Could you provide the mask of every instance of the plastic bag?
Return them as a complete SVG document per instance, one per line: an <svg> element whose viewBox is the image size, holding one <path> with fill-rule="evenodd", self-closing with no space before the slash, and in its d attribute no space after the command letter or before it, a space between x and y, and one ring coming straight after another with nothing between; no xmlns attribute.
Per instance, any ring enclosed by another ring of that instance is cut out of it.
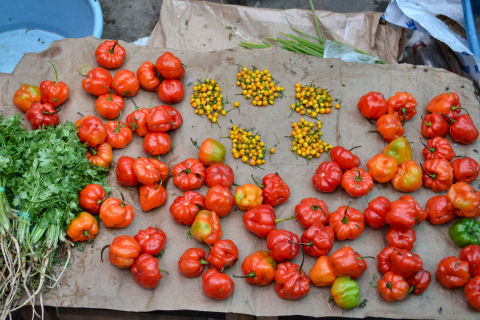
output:
<svg viewBox="0 0 480 320"><path fill-rule="evenodd" d="M372 56L362 52L360 50L356 49L344 44L328 40L325 40L324 45L324 58L337 58L342 60L346 62L352 62L368 64L372 64L379 63L381 60L377 57Z"/></svg>

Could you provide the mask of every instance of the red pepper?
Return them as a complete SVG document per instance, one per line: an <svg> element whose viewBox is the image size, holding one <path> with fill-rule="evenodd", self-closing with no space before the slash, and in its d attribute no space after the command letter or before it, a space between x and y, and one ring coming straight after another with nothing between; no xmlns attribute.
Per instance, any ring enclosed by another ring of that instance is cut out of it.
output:
<svg viewBox="0 0 480 320"><path fill-rule="evenodd" d="M344 148L345 147L338 146L334 146L330 151L330 156L332 160L333 161L339 164L342 170L349 170L353 168L358 167L360 164L360 158L350 151L357 147L355 147L349 150Z"/></svg>
<svg viewBox="0 0 480 320"><path fill-rule="evenodd" d="M107 130L106 142L110 144L114 148L124 148L131 142L133 134L131 130L124 122L120 121L109 121L105 124L106 132Z"/></svg>
<svg viewBox="0 0 480 320"><path fill-rule="evenodd" d="M449 133L453 140L459 143L464 144L468 144L472 143L477 140L479 133L473 122L472 118L469 115L463 114L451 120L454 124L450 124ZM43 95L42 98L43 101Z"/></svg>
<svg viewBox="0 0 480 320"><path fill-rule="evenodd" d="M447 223L455 218L458 210L451 204L446 195L439 195L431 198L427 201L425 209L427 216L428 220L434 225Z"/></svg>
<svg viewBox="0 0 480 320"><path fill-rule="evenodd" d="M373 91L366 94L359 99L357 106L362 115L370 119L377 119L386 113L387 113L387 103L382 93Z"/></svg>
<svg viewBox="0 0 480 320"><path fill-rule="evenodd" d="M421 207L418 203L412 196L408 195L404 195L399 198L399 200L401 200L406 201L411 203L414 207L416 211L415 215L415 219L417 222L417 224L426 220L427 216L426 212Z"/></svg>
<svg viewBox="0 0 480 320"><path fill-rule="evenodd" d="M55 73L56 81L45 80L40 83L40 87L41 99L42 103L46 103L51 104L55 109L62 104L68 99L69 95L69 89L68 85L64 82L58 82L58 73L54 64L49 61L53 68Z"/></svg>
<svg viewBox="0 0 480 320"><path fill-rule="evenodd" d="M101 117L107 119L116 119L124 108L124 101L122 97L116 94L112 94L110 89L108 87L107 92L108 93L98 96L95 104L95 108Z"/></svg>
<svg viewBox="0 0 480 320"><path fill-rule="evenodd" d="M304 250L305 254L315 257L318 257L326 255L331 251L335 239L334 234L332 227L328 226L324 226L319 223L314 223L303 233L300 240Z"/></svg>
<svg viewBox="0 0 480 320"><path fill-rule="evenodd" d="M205 253L202 249L198 248L189 248L183 253L178 262L178 267L179 271L184 277L191 278L197 277L203 273L205 265L209 263L205 260Z"/></svg>
<svg viewBox="0 0 480 320"><path fill-rule="evenodd" d="M396 248L390 256L392 272L402 276L407 277L414 275L418 271L422 270L423 266L423 262L419 255L404 249L400 249Z"/></svg>
<svg viewBox="0 0 480 320"><path fill-rule="evenodd" d="M141 247L142 253L147 253L153 256L158 255L163 249L166 243L167 239L165 234L161 228L148 227L146 230L140 230L133 238L138 242Z"/></svg>
<svg viewBox="0 0 480 320"><path fill-rule="evenodd" d="M304 270L296 264L288 262L278 264L277 269L275 272L275 291L277 292L278 296L284 299L293 300L299 299L306 295L309 291L310 287L310 281Z"/></svg>
<svg viewBox="0 0 480 320"><path fill-rule="evenodd" d="M400 301L404 299L409 292L410 286L403 276L396 274L392 272L388 272L384 274L383 278L379 280L378 285L378 290L381 294L384 299L389 302Z"/></svg>
<svg viewBox="0 0 480 320"><path fill-rule="evenodd" d="M436 96L431 100L427 106L427 111L434 113L439 113L447 115L451 117L454 117L459 115L461 111L461 106L458 95L454 92L446 92Z"/></svg>
<svg viewBox="0 0 480 320"><path fill-rule="evenodd" d="M194 191L186 191L183 196L177 197L171 205L170 208L170 212L175 221L180 224L191 225L193 222L197 213L205 207L205 200L203 195Z"/></svg>
<svg viewBox="0 0 480 320"><path fill-rule="evenodd" d="M404 128L402 124L398 118L395 114L385 114L378 119L376 123L378 133L382 136L385 141L390 142L398 138L403 136L404 132Z"/></svg>
<svg viewBox="0 0 480 320"><path fill-rule="evenodd" d="M480 165L473 159L469 157L461 157L463 158L458 158L454 160L451 164L453 170L454 182L459 182L461 181L467 183L471 183L476 180L479 174L480 170Z"/></svg>
<svg viewBox="0 0 480 320"><path fill-rule="evenodd" d="M100 212L100 208L102 203L107 197L106 191L101 185L95 184L89 184L83 188L80 192L79 197L79 204L81 208L93 214L97 214Z"/></svg>
<svg viewBox="0 0 480 320"><path fill-rule="evenodd" d="M159 85L161 80L157 70L155 66L152 62L147 61L142 64L137 70L137 77L139 81L140 86L145 89L150 91L154 91Z"/></svg>
<svg viewBox="0 0 480 320"><path fill-rule="evenodd" d="M473 308L474 308L478 311L480 311L480 276L476 276L470 280L464 288L464 292L467 300Z"/></svg>
<svg viewBox="0 0 480 320"><path fill-rule="evenodd" d="M259 184L254 180L257 185L258 186L263 189L262 193L263 199L263 203L273 206L273 207L281 204L287 201L290 195L290 190L288 186L278 174L274 173L265 175L262 180L262 185Z"/></svg>
<svg viewBox="0 0 480 320"><path fill-rule="evenodd" d="M431 139L437 137L443 137L447 134L449 129L449 125L443 116L439 113L432 113L425 116L422 120L421 130L422 134L425 138Z"/></svg>
<svg viewBox="0 0 480 320"><path fill-rule="evenodd" d="M171 129L172 125L172 117L170 113L167 109L162 106L156 106L151 109L147 117L147 127L149 131L158 132L165 132Z"/></svg>
<svg viewBox="0 0 480 320"><path fill-rule="evenodd" d="M431 275L429 271L425 270L422 269L406 279L407 282L413 287L413 291L412 291L415 295L419 295L423 293L428 287L430 283L431 279Z"/></svg>
<svg viewBox="0 0 480 320"><path fill-rule="evenodd" d="M153 209L157 208L163 205L166 201L167 193L164 187L158 182L148 185L142 185L139 189L139 202L141 207L143 211L149 211Z"/></svg>
<svg viewBox="0 0 480 320"><path fill-rule="evenodd" d="M138 185L138 181L134 173L133 168L133 163L135 159L131 157L127 156L121 156L118 160L116 166L116 171L115 169L117 183L123 186L129 186L134 187Z"/></svg>
<svg viewBox="0 0 480 320"><path fill-rule="evenodd" d="M360 197L365 195L373 189L374 185L373 178L370 173L366 172L363 168L353 168L353 169L345 171L342 177L341 184L342 188L352 197Z"/></svg>
<svg viewBox="0 0 480 320"><path fill-rule="evenodd" d="M391 255L396 248L392 246L389 246L385 248L377 255L377 267L379 271L383 274L384 274L392 270L391 267L391 258L390 260Z"/></svg>
<svg viewBox="0 0 480 320"><path fill-rule="evenodd" d="M386 222L392 227L399 229L411 228L416 224L422 222L420 221L425 213L418 210L419 208L413 202L405 200L408 198L399 198L401 199L391 202L391 210L387 213L386 218Z"/></svg>
<svg viewBox="0 0 480 320"><path fill-rule="evenodd" d="M157 106L167 111L170 115L171 119L171 126L170 130L173 130L179 128L183 123L183 119L180 112L175 108L171 106L167 105L160 105L162 106Z"/></svg>
<svg viewBox="0 0 480 320"><path fill-rule="evenodd" d="M469 245L465 247L460 251L459 259L468 262L470 275L473 277L480 276L480 245Z"/></svg>
<svg viewBox="0 0 480 320"><path fill-rule="evenodd" d="M433 159L446 159L448 162L455 158L456 155L451 145L447 139L440 137L436 137L429 140L427 144L423 150L423 154L426 160Z"/></svg>
<svg viewBox="0 0 480 320"><path fill-rule="evenodd" d="M205 177L205 168L197 159L189 158L175 165L172 171L174 184L182 190L185 191L200 188L203 184Z"/></svg>
<svg viewBox="0 0 480 320"><path fill-rule="evenodd" d="M209 189L209 190L205 198L205 208L209 210L214 211L220 217L224 217L230 213L232 209L235 202L234 196L232 194L229 188L218 185Z"/></svg>
<svg viewBox="0 0 480 320"><path fill-rule="evenodd" d="M233 265L238 259L238 249L235 244L232 240L227 239L227 240L217 240L211 248L206 260L221 272L225 269Z"/></svg>
<svg viewBox="0 0 480 320"><path fill-rule="evenodd" d="M224 300L228 298L233 292L234 288L234 283L231 278L227 275L223 273L218 272L214 267L205 273L202 277L202 281L203 289L204 294L209 297L218 300Z"/></svg>
<svg viewBox="0 0 480 320"><path fill-rule="evenodd" d="M244 260L241 267L245 278L248 283L260 286L264 286L270 284L274 279L276 264L275 260L271 257L267 251L263 250L252 253L247 256Z"/></svg>
<svg viewBox="0 0 480 320"><path fill-rule="evenodd" d="M137 283L141 286L146 289L153 289L157 287L160 280L162 278L161 271L158 264L158 259L147 253L142 253L136 260L134 265L131 267L131 271Z"/></svg>
<svg viewBox="0 0 480 320"><path fill-rule="evenodd" d="M180 59L175 56L171 53L167 51L160 56L156 61L155 65L160 75L165 79L181 79L185 73L185 69Z"/></svg>
<svg viewBox="0 0 480 320"><path fill-rule="evenodd" d="M96 59L98 64L108 69L114 69L119 67L123 64L126 54L125 50L119 43L118 45L118 40L107 40L100 44L97 48L95 52Z"/></svg>
<svg viewBox="0 0 480 320"><path fill-rule="evenodd" d="M447 160L443 159L432 159L424 162L423 165L423 184L426 188L430 188L435 192L445 191L449 189L453 182L453 170L450 164Z"/></svg>
<svg viewBox="0 0 480 320"><path fill-rule="evenodd" d="M161 132L148 132L144 137L143 148L146 153L153 156L162 155L168 153L171 149L171 140L169 135L165 133Z"/></svg>
<svg viewBox="0 0 480 320"><path fill-rule="evenodd" d="M399 119L399 120L404 122L410 120L417 112L416 108L417 104L416 99L410 94L406 92L397 92L394 96L390 97L387 101L387 105L388 113L396 115Z"/></svg>
<svg viewBox="0 0 480 320"><path fill-rule="evenodd" d="M246 228L253 233L262 238L266 238L270 232L275 228L276 223L288 220L295 218L294 216L288 218L276 219L276 215L274 209L271 205L262 204L251 209L245 212L243 216L243 221Z"/></svg>
<svg viewBox="0 0 480 320"><path fill-rule="evenodd" d="M149 114L150 110L151 109L143 108L137 108L136 106L136 109L126 117L126 123L128 127L132 129L133 132L138 133L136 134L140 136L144 136L148 133L147 122L147 118Z"/></svg>
<svg viewBox="0 0 480 320"><path fill-rule="evenodd" d="M234 173L230 166L226 164L221 163L219 164L214 164L210 166L206 169L206 174L205 183L208 187L212 187L216 185L221 185L225 187L230 188L234 181Z"/></svg>
<svg viewBox="0 0 480 320"><path fill-rule="evenodd" d="M115 73L112 82L112 87L115 92L119 95L124 97L126 96L131 97L135 96L138 92L139 88L139 84L138 80L133 72L129 70L120 70Z"/></svg>
<svg viewBox="0 0 480 320"><path fill-rule="evenodd" d="M329 220L329 224L333 229L337 240L352 240L358 237L363 231L365 226L364 222L364 218L363 213L349 205L339 207L336 211L330 214Z"/></svg>
<svg viewBox="0 0 480 320"><path fill-rule="evenodd" d="M174 104L178 103L183 100L185 92L184 86L179 80L173 79L164 79L160 84L157 89L157 95L160 100L168 104Z"/></svg>
<svg viewBox="0 0 480 320"><path fill-rule="evenodd" d="M290 231L286 230L279 229L275 229L270 231L267 237L267 248L270 252L271 257L277 262L281 262L294 259L297 255L299 251L300 245L298 244L299 240L298 236L294 233Z"/></svg>
<svg viewBox="0 0 480 320"><path fill-rule="evenodd" d="M44 127L52 126L55 127L59 124L59 117L57 112L51 104L46 103L34 102L31 106L26 112L26 118L29 122L34 130Z"/></svg>
<svg viewBox="0 0 480 320"><path fill-rule="evenodd" d="M312 182L316 190L323 192L332 192L336 190L341 181L343 173L341 168L339 164L333 161L328 161L320 164L316 171L316 174L312 178Z"/></svg>
<svg viewBox="0 0 480 320"><path fill-rule="evenodd" d="M346 276L350 276L355 279L359 278L367 268L366 262L363 259L372 257L362 257L359 253L354 251L350 246L346 246L330 254L329 261L332 266L337 277Z"/></svg>
<svg viewBox="0 0 480 320"><path fill-rule="evenodd" d="M386 197L380 196L368 202L368 206L364 212L365 221L368 226L376 229L384 227L386 224L386 216L390 209L390 202Z"/></svg>
<svg viewBox="0 0 480 320"><path fill-rule="evenodd" d="M112 77L108 70L101 67L97 67L88 71L86 78L82 82L82 86L85 91L94 95L97 96L103 95L109 93L109 89L112 83Z"/></svg>
<svg viewBox="0 0 480 320"><path fill-rule="evenodd" d="M78 131L77 134L81 142L85 142L91 147L93 148L99 145L104 143L106 138L106 129L103 123L99 118L89 115L80 119L75 122L75 127Z"/></svg>
<svg viewBox="0 0 480 320"><path fill-rule="evenodd" d="M155 183L159 181L165 182L167 177L168 177L169 171L168 167L163 163L156 159L152 158L141 157L133 161L133 170L136 177L139 182L145 185L149 185Z"/></svg>
<svg viewBox="0 0 480 320"><path fill-rule="evenodd" d="M389 228L386 235L386 238L388 246L392 246L401 249L412 250L416 239L415 231L413 228L399 229L393 228Z"/></svg>
<svg viewBox="0 0 480 320"><path fill-rule="evenodd" d="M296 205L295 210L295 215L297 220L304 229L309 228L312 224L317 223L324 225L328 224L329 211L326 203L322 200L315 198L303 198L300 203Z"/></svg>
<svg viewBox="0 0 480 320"><path fill-rule="evenodd" d="M469 270L469 263L454 256L450 256L445 258L440 261L437 267L436 275L437 279L445 288L450 289L458 287L463 287L468 281L470 277Z"/></svg>

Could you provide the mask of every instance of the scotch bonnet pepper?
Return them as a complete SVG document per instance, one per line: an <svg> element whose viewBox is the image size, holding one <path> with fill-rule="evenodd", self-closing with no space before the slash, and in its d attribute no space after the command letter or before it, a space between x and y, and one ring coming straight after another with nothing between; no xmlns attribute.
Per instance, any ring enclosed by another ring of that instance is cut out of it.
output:
<svg viewBox="0 0 480 320"><path fill-rule="evenodd" d="M441 114L437 113L431 113L422 118L421 133L426 138L444 137L448 132L449 128L449 124Z"/></svg>
<svg viewBox="0 0 480 320"><path fill-rule="evenodd" d="M162 229L149 226L146 230L140 230L133 238L138 242L141 247L143 253L147 253L155 256L159 254L163 249L166 243L167 239L165 234Z"/></svg>
<svg viewBox="0 0 480 320"><path fill-rule="evenodd" d="M331 192L335 191L338 186L341 182L342 177L343 173L341 168L339 164L333 161L327 161L320 164L312 178L312 182L316 190L323 192Z"/></svg>
<svg viewBox="0 0 480 320"><path fill-rule="evenodd" d="M409 292L410 286L403 276L396 274L392 272L388 272L384 274L383 278L379 280L378 285L378 290L384 299L389 302L399 301L405 299L405 298Z"/></svg>
<svg viewBox="0 0 480 320"><path fill-rule="evenodd" d="M222 235L222 229L218 215L214 211L202 210L197 213L197 214L190 228L190 232L191 236L200 242L203 242L211 246L217 241L221 239Z"/></svg>
<svg viewBox="0 0 480 320"><path fill-rule="evenodd" d="M456 155L450 143L447 139L440 137L436 137L427 141L427 145L423 144L424 145L423 154L426 160L433 159L446 159L448 162L455 158Z"/></svg>
<svg viewBox="0 0 480 320"><path fill-rule="evenodd" d="M134 277L135 281L141 286L146 289L153 289L158 286L159 281L162 277L161 270L159 267L158 259L150 254L146 253L142 253L136 260L134 265L131 268L131 272Z"/></svg>
<svg viewBox="0 0 480 320"><path fill-rule="evenodd" d="M187 191L181 196L177 197L171 205L169 210L172 216L176 222L180 224L191 225L195 219L196 214L205 207L205 200L203 195L194 191Z"/></svg>
<svg viewBox="0 0 480 320"><path fill-rule="evenodd" d="M450 164L447 160L443 159L432 159L426 160L423 164L423 185L427 188L431 189L435 192L445 191L449 189L453 182L453 170Z"/></svg>
<svg viewBox="0 0 480 320"><path fill-rule="evenodd" d="M341 184L342 188L352 197L360 197L365 195L373 189L374 185L373 179L371 174L362 168L355 168L345 171L342 177Z"/></svg>
<svg viewBox="0 0 480 320"><path fill-rule="evenodd" d="M363 260L366 258L373 258L367 256L363 257L357 252L355 252L350 246L346 246L330 254L329 261L337 277L349 276L355 279L360 277L367 268L366 262Z"/></svg>
<svg viewBox="0 0 480 320"><path fill-rule="evenodd" d="M375 181L380 183L384 183L390 181L394 176L398 168L398 163L396 159L390 156L382 154L377 154L369 160L366 165L369 171L368 171Z"/></svg>
<svg viewBox="0 0 480 320"><path fill-rule="evenodd" d="M275 279L275 291L277 292L278 296L284 299L293 300L300 299L308 293L310 289L310 281L308 277L302 267L296 264L288 262L278 264L274 275Z"/></svg>
<svg viewBox="0 0 480 320"><path fill-rule="evenodd" d="M470 303L470 305L478 311L480 311L480 276L476 276L469 281L464 288L464 292L468 302Z"/></svg>
<svg viewBox="0 0 480 320"><path fill-rule="evenodd" d="M377 119L386 113L387 113L387 103L382 93L372 91L362 96L359 100L357 106L362 115L370 119Z"/></svg>
<svg viewBox="0 0 480 320"><path fill-rule="evenodd" d="M295 210L295 215L297 220L303 228L307 228L316 223L320 223L325 226L328 223L329 211L326 203L322 200L315 198L303 198L300 203L296 205Z"/></svg>
<svg viewBox="0 0 480 320"><path fill-rule="evenodd" d="M262 189L263 203L273 206L273 207L281 204L287 201L290 195L290 190L288 186L278 174L274 173L265 175L262 180L262 184L257 183L252 174L252 178L258 187Z"/></svg>
<svg viewBox="0 0 480 320"><path fill-rule="evenodd" d="M358 146L353 148L349 150L344 148L345 147L338 146L334 146L330 151L330 156L332 160L333 161L339 164L343 171L344 170L349 170L360 165L360 158L352 153L351 151L355 148L360 147Z"/></svg>
<svg viewBox="0 0 480 320"><path fill-rule="evenodd" d="M463 287L468 281L470 277L469 270L469 266L468 262L459 259L459 258L452 256L444 258L440 261L437 267L436 276L438 280L445 288L450 289L458 287Z"/></svg>
<svg viewBox="0 0 480 320"><path fill-rule="evenodd" d="M402 124L396 115L392 114L385 114L378 119L376 123L377 128L377 132L382 136L385 141L390 142L400 137L404 134L404 128Z"/></svg>
<svg viewBox="0 0 480 320"><path fill-rule="evenodd" d="M456 216L457 209L451 204L446 195L439 195L431 198L427 201L425 209L427 216L428 220L434 225L439 224L443 224L453 220Z"/></svg>
<svg viewBox="0 0 480 320"><path fill-rule="evenodd" d="M474 244L466 246L460 252L459 258L464 261L467 261L469 265L469 270L471 277L480 276L480 245L472 245Z"/></svg>
<svg viewBox="0 0 480 320"><path fill-rule="evenodd" d="M480 223L474 219L470 218L463 218L452 225L449 230L449 234L453 242L460 247L464 247L470 245L476 244L480 244Z"/></svg>
<svg viewBox="0 0 480 320"><path fill-rule="evenodd" d="M41 102L41 95L40 90L38 86L28 85L29 84L24 84L15 92L13 100L14 105L18 107L22 112L26 112L32 105L33 103L37 102Z"/></svg>
<svg viewBox="0 0 480 320"><path fill-rule="evenodd" d="M263 202L263 195L262 197L263 190L257 186L252 184L245 184L235 189L235 202L239 209L244 211L249 210L261 205Z"/></svg>
<svg viewBox="0 0 480 320"><path fill-rule="evenodd" d="M456 158L458 159L453 160L451 164L453 169L454 182L460 182L471 183L476 180L479 174L480 170L480 166L477 161L469 157Z"/></svg>
<svg viewBox="0 0 480 320"><path fill-rule="evenodd" d="M388 99L387 104L388 113L391 114L396 115L400 120L404 122L410 120L417 112L416 108L417 104L416 99L410 94L406 92L397 92L396 94Z"/></svg>
<svg viewBox="0 0 480 320"><path fill-rule="evenodd" d="M135 259L140 255L141 251L141 247L138 243L133 237L126 235L122 235L115 237L111 244L106 246L102 248L101 255L102 257L103 251L107 248L109 248L109 259L112 265L121 268L129 268L135 263Z"/></svg>
<svg viewBox="0 0 480 320"><path fill-rule="evenodd" d="M203 249L197 248L189 248L183 253L178 262L178 270L184 277L191 278L197 277L203 273L205 265L209 263L205 260L205 253Z"/></svg>
<svg viewBox="0 0 480 320"><path fill-rule="evenodd" d="M56 127L59 122L59 117L57 112L51 104L45 103L35 102L30 106L26 112L26 118L29 122L34 130L44 127L50 127L48 126Z"/></svg>
<svg viewBox="0 0 480 320"><path fill-rule="evenodd" d="M234 288L234 283L230 277L226 273L221 273L214 268L212 268L205 273L202 277L202 281L203 291L205 295L211 298L218 300L224 300L228 298L233 292Z"/></svg>
<svg viewBox="0 0 480 320"><path fill-rule="evenodd" d="M189 158L184 161L174 166L172 170L174 184L182 190L186 191L199 188L202 186L205 179L205 167L197 159Z"/></svg>
<svg viewBox="0 0 480 320"><path fill-rule="evenodd" d="M86 241L93 240L96 234L98 234L98 221L92 215L87 212L83 211L76 217L71 221L66 231L67 234L72 241L77 242L81 242Z"/></svg>
<svg viewBox="0 0 480 320"><path fill-rule="evenodd" d="M199 153L198 158L201 163L206 166L210 166L211 164L224 163L226 150L224 145L216 140L211 138L206 138L202 143L199 149Z"/></svg>
<svg viewBox="0 0 480 320"><path fill-rule="evenodd" d="M453 184L448 191L447 196L448 199L452 204L455 208L459 209L457 215L474 218L480 215L480 192L474 189L468 184L464 182L458 182Z"/></svg>
<svg viewBox="0 0 480 320"><path fill-rule="evenodd" d="M451 117L458 116L461 111L461 105L459 101L459 96L454 92L446 92L436 96L431 100L427 106L427 111L433 113L439 113L447 115Z"/></svg>
<svg viewBox="0 0 480 320"><path fill-rule="evenodd" d="M390 200L382 196L380 196L368 202L368 206L364 212L365 223L370 227L376 229L384 227L386 224L386 215L390 210Z"/></svg>
<svg viewBox="0 0 480 320"><path fill-rule="evenodd" d="M255 207L251 209L244 213L243 217L243 221L246 229L253 233L262 238L266 238L270 232L274 229L276 224L283 221L290 220L296 218L293 216L286 218L276 218L276 215L274 209L271 205L264 204Z"/></svg>
<svg viewBox="0 0 480 320"><path fill-rule="evenodd" d="M357 282L348 276L342 276L335 279L331 288L331 293L337 305L344 309L352 309L356 307L360 304L360 288Z"/></svg>
<svg viewBox="0 0 480 320"><path fill-rule="evenodd" d="M324 226L319 223L314 223L303 233L300 240L304 250L305 254L315 257L326 255L329 253L333 246L334 240L335 238L333 229L329 226Z"/></svg>
<svg viewBox="0 0 480 320"><path fill-rule="evenodd" d="M401 163L395 175L391 181L394 188L399 191L404 192L412 192L418 190L422 185L422 170L416 162L412 161L407 161L402 163Z"/></svg>
<svg viewBox="0 0 480 320"><path fill-rule="evenodd" d="M274 229L269 232L267 238L267 248L270 252L271 257L275 259L276 262L281 262L294 259L297 255L299 251L300 245L298 244L299 240L298 236L294 233L290 231L286 230L278 229Z"/></svg>
<svg viewBox="0 0 480 320"><path fill-rule="evenodd" d="M318 287L331 286L335 280L336 276L334 270L329 261L328 256L319 256L309 273L310 280L314 285Z"/></svg>
<svg viewBox="0 0 480 320"><path fill-rule="evenodd" d="M404 162L412 160L412 149L410 144L407 139L403 137L399 137L394 140L383 149L382 153L388 156L395 158L400 165Z"/></svg>
<svg viewBox="0 0 480 320"><path fill-rule="evenodd" d="M232 240L227 239L225 240L217 240L211 248L206 260L213 266L221 272L225 269L233 265L238 259L238 248Z"/></svg>
<svg viewBox="0 0 480 320"><path fill-rule="evenodd" d="M270 284L274 279L276 267L276 261L272 258L266 250L262 250L253 253L247 256L244 260L241 267L243 273L245 278L248 283L260 286L264 286Z"/></svg>
<svg viewBox="0 0 480 320"><path fill-rule="evenodd" d="M339 207L336 211L330 214L329 219L329 224L333 229L335 236L337 240L352 240L357 238L363 231L365 226L364 219L364 215L358 210L349 205Z"/></svg>

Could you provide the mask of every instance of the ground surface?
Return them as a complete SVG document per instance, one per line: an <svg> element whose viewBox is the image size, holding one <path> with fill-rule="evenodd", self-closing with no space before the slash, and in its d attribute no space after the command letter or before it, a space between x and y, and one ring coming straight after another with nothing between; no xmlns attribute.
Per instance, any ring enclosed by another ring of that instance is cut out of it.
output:
<svg viewBox="0 0 480 320"><path fill-rule="evenodd" d="M153 29L158 19L163 0L100 0L104 21L103 38L114 39L119 39L130 42L149 35ZM389 2L388 0L315 0L314 5L318 9L340 12L377 11L383 12L386 8ZM284 9L291 8L310 8L309 0L216 0L212 2L260 7Z"/></svg>

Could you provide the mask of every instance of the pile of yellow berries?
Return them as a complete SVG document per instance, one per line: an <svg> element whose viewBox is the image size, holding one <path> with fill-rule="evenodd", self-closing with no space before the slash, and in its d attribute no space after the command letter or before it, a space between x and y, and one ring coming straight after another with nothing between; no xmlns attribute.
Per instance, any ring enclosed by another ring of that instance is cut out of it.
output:
<svg viewBox="0 0 480 320"><path fill-rule="evenodd" d="M195 108L195 114L203 115L205 114L212 123L216 123L219 115L225 116L227 112L224 108L224 98L220 87L216 81L212 79L207 78L202 82L198 81L193 88L193 93L190 98L190 102L193 108Z"/></svg>
<svg viewBox="0 0 480 320"><path fill-rule="evenodd" d="M229 137L232 141L232 153L235 159L241 159L244 163L248 163L252 166L261 165L265 163L265 156L266 150L265 143L261 139L259 135L251 132L251 131L240 128L236 125L233 125L230 131L230 135ZM273 148L272 154L275 152Z"/></svg>
<svg viewBox="0 0 480 320"><path fill-rule="evenodd" d="M308 115L315 118L320 114L330 114L333 106L333 100L329 92L325 89L316 87L313 85L304 86L299 83L296 83L295 91L295 95L296 99L294 104L291 105L291 109L296 112L302 115ZM339 110L340 104L336 103L334 107Z"/></svg>
<svg viewBox="0 0 480 320"><path fill-rule="evenodd" d="M242 88L242 94L247 100L252 99L251 104L254 106L263 107L274 104L275 99L283 96L284 87L277 85L268 69L261 71L255 68L249 69L242 67L241 71L237 73L237 80L236 85Z"/></svg>
<svg viewBox="0 0 480 320"><path fill-rule="evenodd" d="M321 139L323 134L321 130L322 126L321 120L315 124L302 118L298 122L294 122L292 125L293 129L291 133L292 142L291 151L306 159L319 158L323 152L328 152L333 146L328 144Z"/></svg>

